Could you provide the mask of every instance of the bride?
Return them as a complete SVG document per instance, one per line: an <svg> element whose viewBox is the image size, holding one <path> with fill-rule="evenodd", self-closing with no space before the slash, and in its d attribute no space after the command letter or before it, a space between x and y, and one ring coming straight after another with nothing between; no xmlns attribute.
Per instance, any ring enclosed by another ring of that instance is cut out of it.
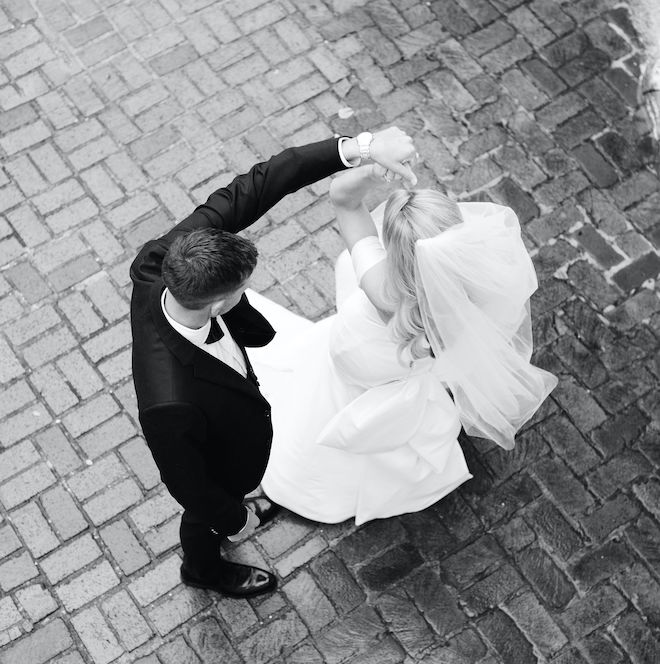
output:
<svg viewBox="0 0 660 664"><path fill-rule="evenodd" d="M255 293L249 293L251 304L262 311L278 331L273 343L249 352L264 394L272 405L274 437L271 455L262 486L268 497L298 514L319 522L335 523L354 517L356 523L425 509L471 477L457 439L462 426L468 434L491 439L506 449L513 448L515 432L531 417L557 383L555 376L530 364L532 347L529 297L538 288L534 268L522 242L517 218L511 209L489 203L457 203L433 190L397 190L371 215L362 201L369 190L392 175L376 164L352 169L335 178L329 191L346 248L336 264L337 314L313 324Z"/></svg>

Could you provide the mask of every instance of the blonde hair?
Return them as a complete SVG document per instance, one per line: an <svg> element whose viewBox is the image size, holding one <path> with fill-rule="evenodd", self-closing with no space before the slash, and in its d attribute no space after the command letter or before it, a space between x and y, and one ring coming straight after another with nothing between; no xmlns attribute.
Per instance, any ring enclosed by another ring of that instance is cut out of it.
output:
<svg viewBox="0 0 660 664"><path fill-rule="evenodd" d="M388 299L395 303L397 308L390 322L395 335L399 340L399 356L401 360L406 352L415 360L429 355L429 351L417 299L415 280L415 244L417 240L433 237L452 226L464 222L456 203L440 192L428 189L412 190L397 190L391 194L385 206L383 220L383 242L387 251L385 291Z"/></svg>

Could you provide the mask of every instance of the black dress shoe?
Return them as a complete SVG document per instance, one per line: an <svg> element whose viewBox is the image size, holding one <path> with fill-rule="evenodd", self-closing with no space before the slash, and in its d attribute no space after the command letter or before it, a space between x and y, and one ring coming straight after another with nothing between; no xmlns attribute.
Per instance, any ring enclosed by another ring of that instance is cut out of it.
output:
<svg viewBox="0 0 660 664"><path fill-rule="evenodd" d="M282 507L271 500L267 496L263 495L258 497L249 498L244 501L244 505L253 511L260 520L260 526L270 521L281 511Z"/></svg>
<svg viewBox="0 0 660 664"><path fill-rule="evenodd" d="M246 598L273 591L277 586L277 581L274 575L264 570L254 567L222 560L220 564L218 577L213 579L198 578L186 569L185 563L181 565L180 572L183 583L189 586L215 591L227 596L235 598Z"/></svg>

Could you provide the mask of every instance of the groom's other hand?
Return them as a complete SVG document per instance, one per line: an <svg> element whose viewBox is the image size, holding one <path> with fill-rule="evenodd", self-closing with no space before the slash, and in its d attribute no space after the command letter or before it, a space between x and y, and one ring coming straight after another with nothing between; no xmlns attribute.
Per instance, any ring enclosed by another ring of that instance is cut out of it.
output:
<svg viewBox="0 0 660 664"><path fill-rule="evenodd" d="M260 525L260 521L256 514L250 509L246 507L247 512L248 514L246 523L242 529L236 534L228 536L227 539L233 542L239 542L248 538L256 529Z"/></svg>

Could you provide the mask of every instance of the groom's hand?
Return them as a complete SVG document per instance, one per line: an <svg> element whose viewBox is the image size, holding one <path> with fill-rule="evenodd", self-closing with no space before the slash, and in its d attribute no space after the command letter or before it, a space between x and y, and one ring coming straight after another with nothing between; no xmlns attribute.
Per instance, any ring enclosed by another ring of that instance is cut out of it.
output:
<svg viewBox="0 0 660 664"><path fill-rule="evenodd" d="M417 179L411 168L410 162L416 158L416 153L412 138L403 131L396 127L391 127L374 134L370 147L370 156L373 161L388 170L400 176L406 180L413 186L417 183Z"/></svg>
<svg viewBox="0 0 660 664"><path fill-rule="evenodd" d="M233 535L227 536L227 539L233 542L239 542L248 538L256 529L259 525L260 521L256 514L246 506L247 514L247 521L243 528L237 533Z"/></svg>

